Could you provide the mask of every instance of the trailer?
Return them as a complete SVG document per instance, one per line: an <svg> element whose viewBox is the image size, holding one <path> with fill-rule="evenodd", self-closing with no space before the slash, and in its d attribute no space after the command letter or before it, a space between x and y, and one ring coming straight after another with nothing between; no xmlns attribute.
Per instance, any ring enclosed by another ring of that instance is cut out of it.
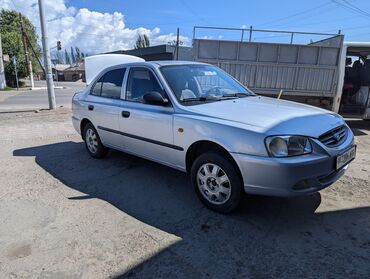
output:
<svg viewBox="0 0 370 279"><path fill-rule="evenodd" d="M370 76L370 43L344 42L344 35L340 34L316 33L289 31L259 30L253 29L209 27L195 26L193 33L193 60L215 65L226 71L257 94L286 99L317 106L337 112L347 117L370 119L370 102L369 98ZM229 32L239 31L241 36L237 39L215 39L203 36L199 37L197 33L200 29L213 31L218 30ZM290 41L286 43L278 42L258 42L253 39L255 33L280 33L289 36ZM294 38L299 35L324 38L316 41L311 40L306 44L294 42Z"/></svg>

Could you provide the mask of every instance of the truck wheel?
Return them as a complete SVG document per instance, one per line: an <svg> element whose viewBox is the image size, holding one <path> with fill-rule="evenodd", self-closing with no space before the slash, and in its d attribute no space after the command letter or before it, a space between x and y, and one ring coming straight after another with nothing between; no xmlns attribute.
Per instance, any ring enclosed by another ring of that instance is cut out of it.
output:
<svg viewBox="0 0 370 279"><path fill-rule="evenodd" d="M240 204L244 193L242 180L238 172L233 164L223 156L217 153L204 153L197 158L194 162L191 169L191 181L196 192L201 201L209 208L220 213L228 213L234 211Z"/></svg>
<svg viewBox="0 0 370 279"><path fill-rule="evenodd" d="M91 123L87 123L85 127L84 128L84 139L86 148L89 154L94 158L99 158L97 159L103 158L107 155L108 149L108 148L103 145L97 132L95 128Z"/></svg>

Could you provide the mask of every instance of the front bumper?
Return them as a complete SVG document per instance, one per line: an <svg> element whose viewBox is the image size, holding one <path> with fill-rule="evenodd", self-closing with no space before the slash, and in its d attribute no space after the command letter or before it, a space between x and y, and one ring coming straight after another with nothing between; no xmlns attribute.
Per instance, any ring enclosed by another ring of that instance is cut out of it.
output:
<svg viewBox="0 0 370 279"><path fill-rule="evenodd" d="M285 158L277 158L231 153L239 166L244 182L245 193L272 196L280 196L284 197L304 195L318 191L329 186L339 179L346 171L348 165L337 171L335 168L337 155L349 148L353 145L353 135L341 147L334 150L325 151L326 147L318 142L315 143L316 148L312 154Z"/></svg>

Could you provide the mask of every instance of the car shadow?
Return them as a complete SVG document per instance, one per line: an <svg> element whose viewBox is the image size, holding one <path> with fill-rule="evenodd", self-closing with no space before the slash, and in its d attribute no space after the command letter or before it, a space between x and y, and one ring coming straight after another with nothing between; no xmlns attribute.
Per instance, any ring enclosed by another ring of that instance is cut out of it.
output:
<svg viewBox="0 0 370 279"><path fill-rule="evenodd" d="M370 242L370 207L328 212L316 212L322 200L319 193L297 198L281 198L246 196L241 210L229 215L221 215L204 208L191 188L186 174L146 160L112 150L105 160L97 160L89 157L82 143L70 141L15 150L13 156L34 156L37 164L68 187L78 190L83 194L67 197L76 202L86 199L95 198L105 200L120 210L143 222L166 232L177 235L182 240L116 277L135 278L270 278L279 277L286 278L313 277L332 278L350 275L364 277L370 274L369 260Z"/></svg>
<svg viewBox="0 0 370 279"><path fill-rule="evenodd" d="M346 119L346 122L349 126L353 132L355 136L361 136L370 134L370 121L366 120L358 119Z"/></svg>

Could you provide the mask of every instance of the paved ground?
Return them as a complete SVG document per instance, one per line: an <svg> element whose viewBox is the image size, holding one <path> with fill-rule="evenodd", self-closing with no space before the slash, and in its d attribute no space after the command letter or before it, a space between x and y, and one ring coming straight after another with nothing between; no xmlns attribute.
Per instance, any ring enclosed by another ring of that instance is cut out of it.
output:
<svg viewBox="0 0 370 279"><path fill-rule="evenodd" d="M21 88L18 92L16 90L8 91L0 91L0 112L17 111L26 110L45 109L49 108L48 97L46 89L38 89L34 90L24 89ZM65 88L61 89L56 87L55 91L57 107L64 107L71 108L71 100L74 94L75 93L84 89L85 87L85 83L79 82L59 82L54 85ZM46 87L45 81L36 81L35 84L36 88L39 87Z"/></svg>
<svg viewBox="0 0 370 279"><path fill-rule="evenodd" d="M112 152L105 160L96 160L89 157L80 139L72 129L69 109L60 109L57 113L46 111L35 113L0 113L0 278L106 278L110 277L145 278L370 278L370 122L351 121L358 145L358 156L343 179L320 193L304 197L290 199L246 196L243 208L239 212L226 216L211 212L201 205L189 185L187 175L154 163L118 152Z"/></svg>

